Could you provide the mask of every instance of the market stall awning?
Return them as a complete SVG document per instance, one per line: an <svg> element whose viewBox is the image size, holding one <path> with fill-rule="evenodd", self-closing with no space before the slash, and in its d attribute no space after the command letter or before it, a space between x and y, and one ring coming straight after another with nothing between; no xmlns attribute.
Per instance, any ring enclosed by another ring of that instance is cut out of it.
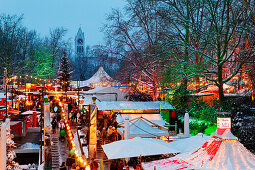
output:
<svg viewBox="0 0 255 170"><path fill-rule="evenodd" d="M29 115L33 115L34 112L36 112L36 114L40 114L42 112L29 110L24 112L23 112L20 114L24 116Z"/></svg>
<svg viewBox="0 0 255 170"><path fill-rule="evenodd" d="M191 152L178 155L172 158L155 161L151 162L143 163L143 168L146 170L151 170L158 169L162 170L185 169L209 169L216 170L223 169L227 170L240 169L251 170L255 169L255 155L246 149L237 139L231 132L228 128L222 135L214 133L208 140L197 149Z"/></svg>
<svg viewBox="0 0 255 170"><path fill-rule="evenodd" d="M16 115L20 113L22 111L11 109L9 109L8 112L9 114L13 114Z"/></svg>
<svg viewBox="0 0 255 170"><path fill-rule="evenodd" d="M149 123L151 122L147 120L142 117L130 121L130 137L154 137L169 136L168 129L160 126L156 124L152 123ZM125 128L118 128L123 134L124 129ZM162 128L159 128L160 127Z"/></svg>
<svg viewBox="0 0 255 170"><path fill-rule="evenodd" d="M171 109L175 109L170 103L161 101L143 102L124 101L103 101L101 102L97 102L98 110L102 110L100 111L107 110L117 110L121 111L128 112L132 110L158 110Z"/></svg>
<svg viewBox="0 0 255 170"><path fill-rule="evenodd" d="M168 145L174 147L179 150L180 150L182 154L183 153L191 152L195 150L205 143L210 137L211 136L202 135L204 134L200 134L198 135L189 137L189 138L178 139L178 140L168 143Z"/></svg>
<svg viewBox="0 0 255 170"><path fill-rule="evenodd" d="M145 138L136 137L136 138L126 140L122 140L103 145L102 146L104 151L109 159L117 159L122 158L137 157L142 156L157 155L174 153L178 153L179 151L175 149L168 147L157 141L157 139L154 141L151 139L148 140Z"/></svg>

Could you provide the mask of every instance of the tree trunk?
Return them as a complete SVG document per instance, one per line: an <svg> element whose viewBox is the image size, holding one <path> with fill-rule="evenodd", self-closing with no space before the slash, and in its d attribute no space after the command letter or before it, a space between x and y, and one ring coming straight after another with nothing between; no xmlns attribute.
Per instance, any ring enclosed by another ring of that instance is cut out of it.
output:
<svg viewBox="0 0 255 170"><path fill-rule="evenodd" d="M219 92L218 90L219 94L219 100L221 105L223 106L224 104L224 100L223 85L222 70L222 66L219 66L218 71L218 81L219 85L218 83Z"/></svg>

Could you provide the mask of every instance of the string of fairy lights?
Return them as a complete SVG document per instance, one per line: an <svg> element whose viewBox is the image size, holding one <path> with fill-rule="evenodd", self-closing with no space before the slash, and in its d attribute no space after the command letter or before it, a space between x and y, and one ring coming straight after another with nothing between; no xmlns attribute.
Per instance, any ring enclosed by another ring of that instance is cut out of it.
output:
<svg viewBox="0 0 255 170"><path fill-rule="evenodd" d="M66 118L66 113L63 112L62 115L67 131L68 140L71 145L71 149L73 152L77 161L81 166L86 167L86 170L90 170L90 165L88 163L86 158L80 154L79 153L77 149L76 150L76 145L74 141L74 137L71 130L71 127L70 127Z"/></svg>
<svg viewBox="0 0 255 170"><path fill-rule="evenodd" d="M56 84L54 85L59 84L65 84L69 83L67 82L56 80L45 79L37 76L32 76L26 74L24 75L16 75L5 79L6 83L8 83L12 82L13 85L23 85L23 84L31 82L31 83L41 85L41 86L46 83L50 86Z"/></svg>

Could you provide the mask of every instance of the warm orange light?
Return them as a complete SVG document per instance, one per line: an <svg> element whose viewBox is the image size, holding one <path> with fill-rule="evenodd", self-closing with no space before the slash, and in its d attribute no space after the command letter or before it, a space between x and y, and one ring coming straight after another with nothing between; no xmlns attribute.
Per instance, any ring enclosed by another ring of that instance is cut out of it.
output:
<svg viewBox="0 0 255 170"><path fill-rule="evenodd" d="M70 128L71 127L67 126L67 130L70 130Z"/></svg>
<svg viewBox="0 0 255 170"><path fill-rule="evenodd" d="M85 162L83 162L83 165L86 166L88 164Z"/></svg>

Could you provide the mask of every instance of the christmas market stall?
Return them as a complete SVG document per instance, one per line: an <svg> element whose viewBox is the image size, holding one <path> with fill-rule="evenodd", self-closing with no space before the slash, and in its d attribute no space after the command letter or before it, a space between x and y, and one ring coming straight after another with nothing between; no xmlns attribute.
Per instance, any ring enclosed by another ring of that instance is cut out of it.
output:
<svg viewBox="0 0 255 170"><path fill-rule="evenodd" d="M156 161L145 163L143 163L143 168L146 170L151 170L158 169L162 170L181 169L213 169L217 170L220 169L233 170L242 169L251 170L255 169L255 155L245 148L231 132L229 128L221 135L217 132L212 134L210 138L201 146L197 149L192 152L181 154L176 156L172 158Z"/></svg>

